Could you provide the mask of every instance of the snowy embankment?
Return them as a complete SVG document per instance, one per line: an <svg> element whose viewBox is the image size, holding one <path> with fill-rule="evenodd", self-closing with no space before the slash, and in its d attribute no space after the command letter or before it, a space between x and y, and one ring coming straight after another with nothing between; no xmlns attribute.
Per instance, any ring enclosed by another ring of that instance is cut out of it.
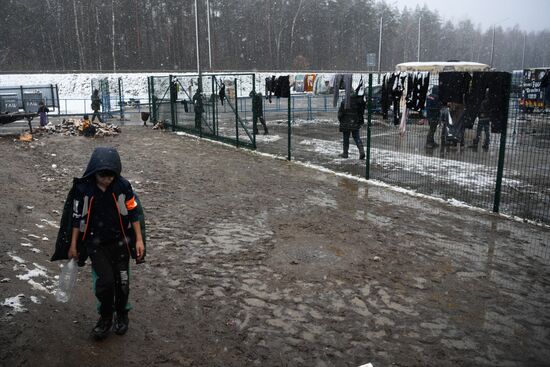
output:
<svg viewBox="0 0 550 367"><path fill-rule="evenodd" d="M93 73L65 74L49 73L51 74L8 74L0 75L0 87L7 86L29 86L57 84L59 89L59 95L60 99L76 99L89 98L92 92L91 87L92 79L99 79L108 78L110 85L117 85L118 78L122 78L124 94L127 98L134 97L140 98L147 97L147 77L154 74L146 73L133 73L115 74L109 73L101 74ZM169 74L156 73L153 75L167 75Z"/></svg>
<svg viewBox="0 0 550 367"><path fill-rule="evenodd" d="M60 99L89 99L92 92L92 88L91 84L93 79L99 79L108 78L110 87L115 88L118 84L118 79L121 78L125 98L139 98L143 99L148 97L148 89L147 78L150 76L166 76L170 75L195 77L197 72L183 73L174 73L151 72L149 73L75 73L67 74L63 73L23 74L0 74L0 87L7 86L29 86L57 84L59 88L59 95ZM287 72L277 72L267 73L255 73L256 79L256 90L263 92L265 85L265 78L270 76L291 75L292 77L296 74ZM241 77L240 80L243 94L247 96L252 87L252 81L250 77ZM218 73L223 80L231 81L233 78L230 73ZM358 85L362 75L358 74L354 74L354 85ZM332 74L321 74L325 80Z"/></svg>

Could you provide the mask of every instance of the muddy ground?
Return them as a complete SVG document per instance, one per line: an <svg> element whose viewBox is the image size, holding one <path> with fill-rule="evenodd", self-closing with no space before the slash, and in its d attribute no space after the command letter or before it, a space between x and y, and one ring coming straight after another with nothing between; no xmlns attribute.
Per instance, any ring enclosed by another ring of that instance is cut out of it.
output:
<svg viewBox="0 0 550 367"><path fill-rule="evenodd" d="M0 137L0 295L0 366L89 366L112 365L203 366L357 366L370 362L375 366L544 366L550 359L550 261L548 229L400 193L366 183L210 142L134 125L124 127L121 136L97 139L56 135L37 135L33 143L22 143L8 136ZM148 262L132 268L130 329L126 336L111 335L103 342L95 342L89 334L97 318L89 265L81 269L73 297L67 304L57 303L53 295L59 265L48 261L52 253L62 206L73 176L81 175L94 146L116 146L122 156L124 176L130 180L142 200L147 218Z"/></svg>

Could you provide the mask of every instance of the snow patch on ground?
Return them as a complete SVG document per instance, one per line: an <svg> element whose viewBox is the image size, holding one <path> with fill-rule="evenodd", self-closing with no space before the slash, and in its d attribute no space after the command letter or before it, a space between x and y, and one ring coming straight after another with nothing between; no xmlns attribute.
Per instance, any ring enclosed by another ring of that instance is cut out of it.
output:
<svg viewBox="0 0 550 367"><path fill-rule="evenodd" d="M406 171L430 178L439 182L456 184L472 192L479 193L492 189L491 185L487 184L484 188L480 183L492 183L496 174L496 167L492 168L484 165L420 155L408 153L403 153L397 154L393 151L375 148L371 148L372 166L379 166L388 171ZM307 139L300 142L301 145L311 147L315 153L327 156L331 156L335 158L333 163L340 163L344 160L336 158L340 152L341 148L341 142L337 141L329 141L317 139ZM522 185L522 181L507 178L503 178L503 185L511 187L517 187Z"/></svg>
<svg viewBox="0 0 550 367"><path fill-rule="evenodd" d="M32 278L39 277L47 277L47 276L46 272L41 269L35 268L37 269L27 269L27 273L22 275L16 275L17 278L21 280L28 280Z"/></svg>
<svg viewBox="0 0 550 367"><path fill-rule="evenodd" d="M41 222L45 223L50 226L54 228L59 228L59 225L56 223L52 221L44 219L41 219Z"/></svg>
<svg viewBox="0 0 550 367"><path fill-rule="evenodd" d="M6 298L2 303L1 305L3 306L12 308L12 311L16 313L20 312L24 312L28 311L23 307L21 300L25 297L23 293L18 295L10 298Z"/></svg>
<svg viewBox="0 0 550 367"><path fill-rule="evenodd" d="M12 259L14 261L18 262L20 264L24 264L25 262L26 261L21 258L17 256L10 252L8 252L8 257L9 255Z"/></svg>
<svg viewBox="0 0 550 367"><path fill-rule="evenodd" d="M259 142L264 142L268 143L277 141L281 139L282 138L278 135L256 135L256 141Z"/></svg>

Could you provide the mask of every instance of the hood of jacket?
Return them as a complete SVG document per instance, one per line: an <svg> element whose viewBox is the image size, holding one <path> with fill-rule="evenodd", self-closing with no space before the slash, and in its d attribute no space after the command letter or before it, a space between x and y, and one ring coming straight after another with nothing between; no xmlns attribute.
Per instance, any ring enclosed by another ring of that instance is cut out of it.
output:
<svg viewBox="0 0 550 367"><path fill-rule="evenodd" d="M120 157L116 149L111 147L97 147L93 152L82 178L86 178L90 177L99 171L104 170L109 170L115 172L117 178L120 176L122 168Z"/></svg>

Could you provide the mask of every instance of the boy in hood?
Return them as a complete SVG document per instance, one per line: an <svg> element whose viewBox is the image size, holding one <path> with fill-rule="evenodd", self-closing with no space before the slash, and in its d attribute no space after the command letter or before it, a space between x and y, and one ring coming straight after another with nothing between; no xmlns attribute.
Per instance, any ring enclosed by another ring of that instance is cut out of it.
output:
<svg viewBox="0 0 550 367"><path fill-rule="evenodd" d="M145 250L137 210L138 206L131 184L121 176L121 159L116 149L100 147L94 150L83 177L75 182L72 214L72 232L68 257L77 259L82 265L87 255L91 258L94 281L95 294L100 303L99 307L100 319L91 332L96 339L102 339L107 336L113 325L113 315L116 311L115 323L113 328L116 334L123 335L128 330L129 258L134 257L138 263L143 260Z"/></svg>

